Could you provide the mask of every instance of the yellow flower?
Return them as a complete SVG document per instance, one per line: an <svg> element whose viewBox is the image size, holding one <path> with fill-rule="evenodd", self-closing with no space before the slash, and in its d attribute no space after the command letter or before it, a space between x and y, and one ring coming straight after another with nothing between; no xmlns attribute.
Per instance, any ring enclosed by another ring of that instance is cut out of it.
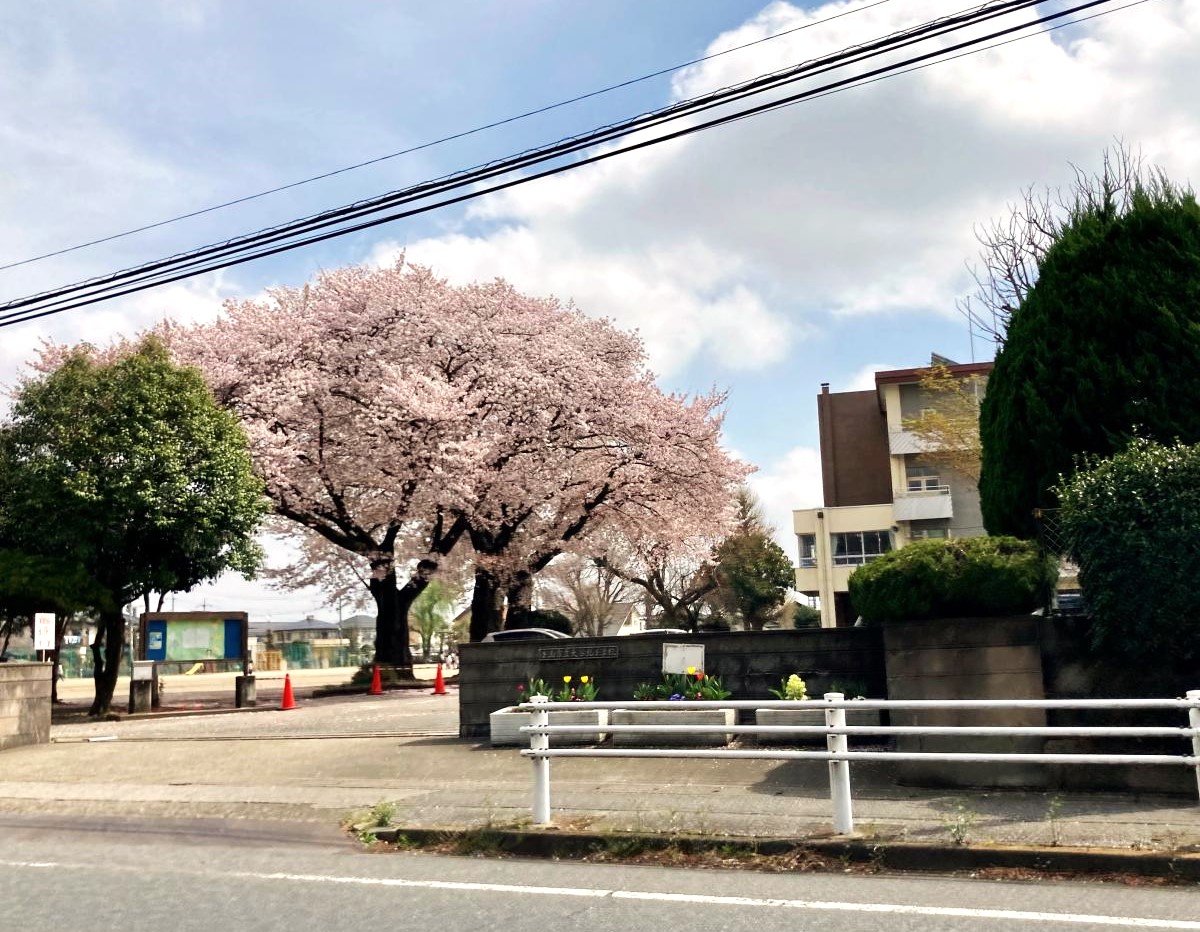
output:
<svg viewBox="0 0 1200 932"><path fill-rule="evenodd" d="M564 683L570 683L572 679L573 678L569 675L564 675L563 680Z"/></svg>
<svg viewBox="0 0 1200 932"><path fill-rule="evenodd" d="M580 678L580 682L583 684L587 684L589 681L589 677L586 675L582 675Z"/></svg>
<svg viewBox="0 0 1200 932"><path fill-rule="evenodd" d="M696 666L689 666L686 672L690 675L694 675L696 672Z"/></svg>

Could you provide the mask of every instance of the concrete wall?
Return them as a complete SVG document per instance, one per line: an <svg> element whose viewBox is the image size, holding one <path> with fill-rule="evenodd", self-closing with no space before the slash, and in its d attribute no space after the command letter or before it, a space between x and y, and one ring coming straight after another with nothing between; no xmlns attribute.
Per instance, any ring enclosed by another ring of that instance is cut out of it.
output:
<svg viewBox="0 0 1200 932"><path fill-rule="evenodd" d="M1021 616L1012 618L945 620L886 624L884 634L888 699L1044 699L1039 617ZM896 762L899 782L925 786L1045 786L1048 773L1044 765L996 764L961 764L938 762ZM1044 710L962 710L907 711L891 710L891 725L1002 726L1036 727L1046 725ZM896 738L896 750L953 752L1040 752L1042 738L904 736Z"/></svg>
<svg viewBox="0 0 1200 932"><path fill-rule="evenodd" d="M48 663L9 663L0 663L0 750L35 743L48 743L51 723L51 707L52 665Z"/></svg>
<svg viewBox="0 0 1200 932"><path fill-rule="evenodd" d="M590 675L598 685L600 701L631 700L634 687L643 682L657 682L661 676L663 643L700 643L706 646L706 673L719 675L735 699L771 699L768 688L779 688L780 680L797 672L807 681L810 695L819 696L835 681L844 686L857 680L868 696L883 697L885 686L881 630L874 628L852 628L713 633L700 635L656 635L460 645L459 702L461 737L487 736L489 713L516 702L516 686L538 676L557 685L564 675Z"/></svg>
<svg viewBox="0 0 1200 932"><path fill-rule="evenodd" d="M1092 657L1088 645L1088 622L1084 616L1041 619L1039 630L1043 651L1045 693L1048 698L1101 698L1105 697L1174 698L1200 687L1200 670L1190 677L1176 680L1153 671L1109 667ZM1053 765L1046 768L1052 785L1066 790L1164 793L1195 798L1196 782L1193 770L1178 766ZM1048 712L1049 724L1057 726L1140 726L1187 727L1187 714L1165 710L1100 711L1067 709ZM1045 751L1062 753L1187 754L1190 749L1187 742L1173 739L1101 738L1064 738L1046 740Z"/></svg>

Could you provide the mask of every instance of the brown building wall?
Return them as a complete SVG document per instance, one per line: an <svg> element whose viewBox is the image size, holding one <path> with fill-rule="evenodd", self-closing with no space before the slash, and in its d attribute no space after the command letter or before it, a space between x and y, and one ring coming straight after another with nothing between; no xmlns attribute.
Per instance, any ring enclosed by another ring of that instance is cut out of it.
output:
<svg viewBox="0 0 1200 932"><path fill-rule="evenodd" d="M890 503L892 499L888 440L886 422L876 391L830 393L824 384L818 402L824 506L831 507Z"/></svg>

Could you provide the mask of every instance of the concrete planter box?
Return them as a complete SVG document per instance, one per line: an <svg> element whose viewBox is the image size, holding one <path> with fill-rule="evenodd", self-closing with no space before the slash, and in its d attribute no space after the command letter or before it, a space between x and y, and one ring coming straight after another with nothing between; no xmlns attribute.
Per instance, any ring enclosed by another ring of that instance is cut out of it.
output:
<svg viewBox="0 0 1200 932"><path fill-rule="evenodd" d="M532 724L532 713L513 706L498 710L489 714L490 742L493 747L506 746L528 747L530 736L519 729ZM549 711L549 725L596 725L603 726L608 723L609 710ZM603 742L608 736L602 732L598 735L584 734L573 734L551 735L551 747L589 745Z"/></svg>
<svg viewBox="0 0 1200 932"><path fill-rule="evenodd" d="M755 721L757 725L786 726L822 726L826 725L825 712L820 710L755 709ZM760 745L785 745L818 744L823 746L826 742L824 736L809 735L759 734L757 738ZM873 709L856 710L846 709L846 725L860 727L879 726L881 722L879 710ZM873 736L847 737L851 744L876 743L885 740L885 735Z"/></svg>
<svg viewBox="0 0 1200 932"><path fill-rule="evenodd" d="M608 723L614 725L719 725L732 726L736 724L737 717L735 709L681 710L613 710ZM687 747L720 746L730 743L733 733L711 733L705 734L612 732L614 747Z"/></svg>

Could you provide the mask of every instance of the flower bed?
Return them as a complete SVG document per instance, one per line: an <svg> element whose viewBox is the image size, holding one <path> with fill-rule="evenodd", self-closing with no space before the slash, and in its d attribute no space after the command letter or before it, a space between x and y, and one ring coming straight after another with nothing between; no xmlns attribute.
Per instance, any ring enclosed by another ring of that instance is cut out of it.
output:
<svg viewBox="0 0 1200 932"><path fill-rule="evenodd" d="M788 726L824 726L827 721L823 710L755 709L755 721L757 725ZM759 744L786 745L817 744L824 745L827 739L822 735L780 734L758 734L757 739ZM881 721L879 710L871 709L858 710L846 709L846 726L866 727L879 726ZM881 735L868 736L847 736L850 744L870 743L877 744L887 739Z"/></svg>
<svg viewBox="0 0 1200 932"><path fill-rule="evenodd" d="M732 726L736 724L736 711L732 709L693 709L681 708L677 710L613 710L608 721L613 725L719 725ZM612 732L613 747L688 747L719 746L727 744L733 739L733 733L708 733L704 734Z"/></svg>
<svg viewBox="0 0 1200 932"><path fill-rule="evenodd" d="M532 723L532 713L511 705L489 714L490 742L492 747L505 746L529 747L530 735L519 730ZM548 713L549 725L607 725L609 720L608 710L552 711ZM591 745L602 742L608 737L604 732L597 735L587 734L570 734L552 735L550 739L551 747Z"/></svg>

